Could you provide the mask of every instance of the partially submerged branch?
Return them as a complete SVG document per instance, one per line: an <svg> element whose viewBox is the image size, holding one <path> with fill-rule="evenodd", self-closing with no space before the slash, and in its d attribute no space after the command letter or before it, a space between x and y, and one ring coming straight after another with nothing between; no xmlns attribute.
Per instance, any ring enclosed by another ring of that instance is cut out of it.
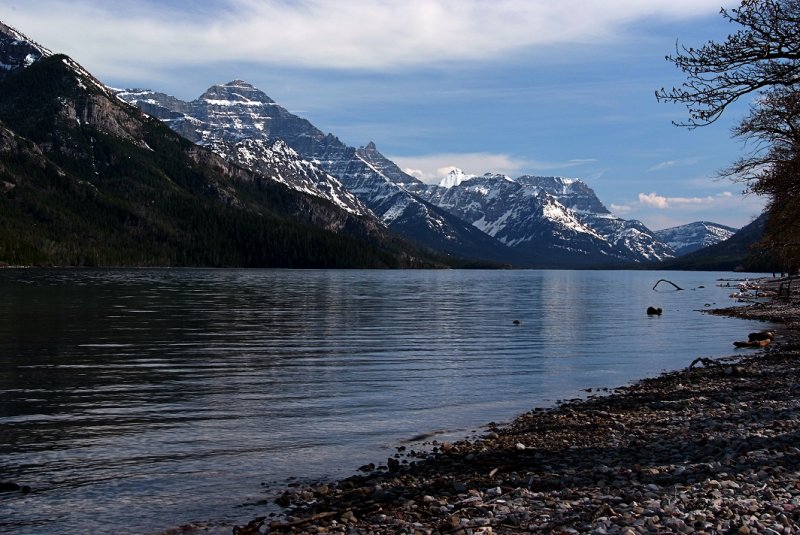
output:
<svg viewBox="0 0 800 535"><path fill-rule="evenodd" d="M676 291L680 291L684 289L680 287L671 281L670 281L666 279L659 279L661 280L657 281L653 288L654 291L658 285L662 282L668 283L669 284L673 286L676 290Z"/></svg>

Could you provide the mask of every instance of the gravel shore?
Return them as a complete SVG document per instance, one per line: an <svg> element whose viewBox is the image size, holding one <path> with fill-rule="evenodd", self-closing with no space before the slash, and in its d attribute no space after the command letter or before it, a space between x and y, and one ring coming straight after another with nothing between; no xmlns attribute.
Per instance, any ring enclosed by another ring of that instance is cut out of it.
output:
<svg viewBox="0 0 800 535"><path fill-rule="evenodd" d="M605 393L591 393L587 399L567 401L551 409L530 411L504 426L491 425L482 437L470 441L432 444L432 452L420 453L401 449L380 468L364 467L361 474L337 482L290 488L277 501L286 508L283 516L260 518L233 530L238 535L262 533L450 534L575 533L618 534L659 533L800 533L800 331L800 306L787 298L716 312L783 323L773 343L762 349L737 349L734 356L692 363L695 356L687 356L687 368ZM762 294L778 286L762 283Z"/></svg>

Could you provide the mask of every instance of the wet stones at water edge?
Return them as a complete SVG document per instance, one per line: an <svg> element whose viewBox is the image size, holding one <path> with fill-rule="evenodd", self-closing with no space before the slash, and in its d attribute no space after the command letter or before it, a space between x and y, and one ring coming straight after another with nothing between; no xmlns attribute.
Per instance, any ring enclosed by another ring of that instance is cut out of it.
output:
<svg viewBox="0 0 800 535"><path fill-rule="evenodd" d="M761 533L798 534L800 525L800 494L796 439L800 423L800 400L794 395L799 364L798 351L782 349L751 357L731 357L722 362L709 359L703 367L668 373L615 391L613 395L568 402L546 410L528 412L504 427L494 427L476 440L444 444L424 461L391 474L385 470L367 475L357 475L334 483L321 494L316 487L291 489L291 505L282 518L268 523L269 533L449 534L588 533L624 534L661 533ZM262 533L258 520L237 535Z"/></svg>
<svg viewBox="0 0 800 535"><path fill-rule="evenodd" d="M656 315L658 316L662 315L663 312L661 308L658 308L650 306L649 308L648 306L646 313L650 316Z"/></svg>

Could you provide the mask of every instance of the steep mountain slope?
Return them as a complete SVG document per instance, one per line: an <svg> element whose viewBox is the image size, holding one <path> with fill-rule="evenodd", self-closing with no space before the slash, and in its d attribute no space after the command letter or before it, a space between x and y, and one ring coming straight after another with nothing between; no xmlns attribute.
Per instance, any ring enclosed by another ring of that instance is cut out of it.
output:
<svg viewBox="0 0 800 535"><path fill-rule="evenodd" d="M67 56L50 55L12 71L0 84L0 263L52 265L196 265L213 266L376 267L420 265L417 258L392 240L375 220L346 212L328 202L297 193L274 180L242 169L173 133L170 129L123 102Z"/></svg>
<svg viewBox="0 0 800 535"><path fill-rule="evenodd" d="M190 140L209 147L239 163L248 164L235 149L244 143L262 147L271 146L277 140L281 140L301 157L333 177L391 229L427 246L453 255L479 258L502 262L515 262L519 260L512 250L452 215L419 199L407 191L408 185L421 184L380 154L374 144L358 149L346 145L333 135L325 134L306 120L291 114L261 91L246 82L236 80L226 84L213 86L193 102L184 102L165 94L142 90L131 90L118 93L120 97L138 106L148 114L164 121L174 130ZM327 191L332 187L325 185L322 189Z"/></svg>
<svg viewBox="0 0 800 535"><path fill-rule="evenodd" d="M656 231L655 235L674 250L677 256L681 256L726 240L735 234L739 229L709 222L702 221Z"/></svg>
<svg viewBox="0 0 800 535"><path fill-rule="evenodd" d="M117 93L120 98L139 107L148 114L164 121L174 130L193 142L209 148L216 153L252 171L276 177L278 181L296 190L325 199L356 215L372 214L368 208L342 186L341 182L316 165L301 158L299 154L279 139L269 137L271 118L264 113L262 108L271 109L276 103L245 82L235 81L230 84L225 94L216 86L211 88L196 101L186 103L164 94L143 90L131 90Z"/></svg>
<svg viewBox="0 0 800 535"><path fill-rule="evenodd" d="M602 204L591 189L583 181L556 177L523 176L515 179L502 175L469 176L455 169L437 186L410 186L410 190L430 202L458 216L518 251L559 258L566 262L590 264L617 264L627 262L644 262L672 257L670 249L659 242L646 227L637 221L627 221L613 216Z"/></svg>

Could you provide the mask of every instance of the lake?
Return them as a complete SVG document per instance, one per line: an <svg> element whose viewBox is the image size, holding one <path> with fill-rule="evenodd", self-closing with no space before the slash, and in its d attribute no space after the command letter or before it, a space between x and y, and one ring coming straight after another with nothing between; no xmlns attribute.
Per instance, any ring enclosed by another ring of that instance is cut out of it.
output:
<svg viewBox="0 0 800 535"><path fill-rule="evenodd" d="M139 270L2 270L0 277L0 479L31 486L32 493L0 493L0 533L155 533L190 522L210 522L223 532L271 509L265 503L291 476L306 480L349 476L363 464L385 462L401 442L419 448L419 434L435 433L438 440L467 438L490 421L505 422L522 412L586 394L583 389L622 386L636 379L687 366L696 357L735 354L732 342L765 325L702 314L711 306L730 306L732 289L719 287L718 278L743 278L731 273L626 271L343 271L143 269ZM652 287L662 277L686 289L678 292L665 283ZM662 307L662 317L645 315L647 306Z"/></svg>

